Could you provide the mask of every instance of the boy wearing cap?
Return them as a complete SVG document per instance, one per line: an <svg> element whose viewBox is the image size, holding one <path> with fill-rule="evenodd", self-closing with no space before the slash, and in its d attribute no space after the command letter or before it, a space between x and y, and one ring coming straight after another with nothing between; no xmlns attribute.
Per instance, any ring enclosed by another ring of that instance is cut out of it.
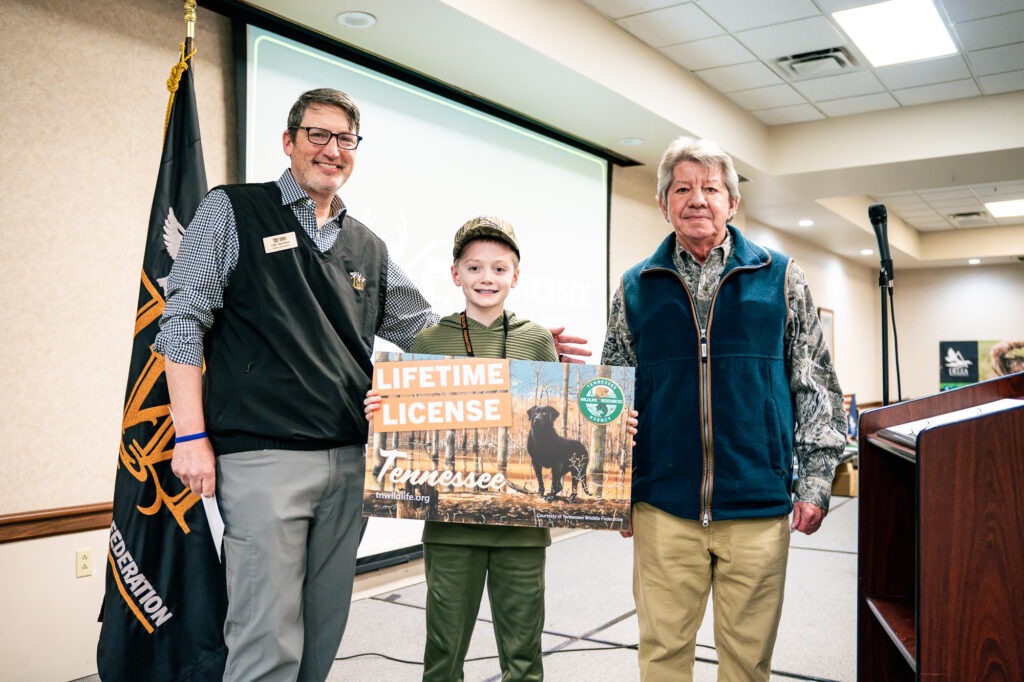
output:
<svg viewBox="0 0 1024 682"><path fill-rule="evenodd" d="M541 636L544 619L545 555L551 540L548 528L497 526L436 522L426 522L423 535L425 573L428 590L426 612L427 625L423 680L449 682L463 679L463 667L486 581L503 681L542 681ZM504 302L519 278L519 250L513 226L497 218L483 216L467 221L455 234L451 273L454 284L462 288L466 302L465 311L442 318L439 324L418 333L410 352L440 355L490 357L557 362L558 356L550 333L544 326L519 318L504 309ZM379 405L379 397L371 390L365 403L368 420Z"/></svg>

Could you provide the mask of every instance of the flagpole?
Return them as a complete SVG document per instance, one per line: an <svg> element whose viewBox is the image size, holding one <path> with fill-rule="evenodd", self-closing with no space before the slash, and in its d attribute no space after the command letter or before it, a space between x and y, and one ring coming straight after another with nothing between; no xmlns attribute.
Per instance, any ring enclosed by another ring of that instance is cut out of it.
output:
<svg viewBox="0 0 1024 682"><path fill-rule="evenodd" d="M184 16L186 24L185 55L192 53L193 41L195 35L196 9L197 4L196 0L185 0L184 5Z"/></svg>

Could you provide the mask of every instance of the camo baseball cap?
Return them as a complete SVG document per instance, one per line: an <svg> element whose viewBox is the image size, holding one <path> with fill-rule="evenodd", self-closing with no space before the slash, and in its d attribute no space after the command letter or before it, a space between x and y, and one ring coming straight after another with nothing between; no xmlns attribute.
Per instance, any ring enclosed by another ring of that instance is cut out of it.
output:
<svg viewBox="0 0 1024 682"><path fill-rule="evenodd" d="M496 239L507 243L513 250L519 259L520 254L515 232L508 222L492 216L479 216L468 221L462 225L456 233L454 240L453 257L457 260L465 245L471 240L483 237Z"/></svg>

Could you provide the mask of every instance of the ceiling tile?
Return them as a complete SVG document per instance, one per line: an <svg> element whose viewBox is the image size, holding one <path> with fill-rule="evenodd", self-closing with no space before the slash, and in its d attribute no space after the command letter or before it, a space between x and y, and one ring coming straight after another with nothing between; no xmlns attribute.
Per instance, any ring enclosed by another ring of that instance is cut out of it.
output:
<svg viewBox="0 0 1024 682"><path fill-rule="evenodd" d="M685 68L692 71L755 61L756 57L731 36L727 35L723 35L663 48L660 51L671 59Z"/></svg>
<svg viewBox="0 0 1024 682"><path fill-rule="evenodd" d="M761 0L699 0L699 4L703 10L729 31L734 32L786 22L792 20L815 16L819 14L817 7L809 0L776 0L772 2Z"/></svg>
<svg viewBox="0 0 1024 682"><path fill-rule="evenodd" d="M828 116L833 117L851 115L888 109L899 108L899 103L888 92L816 102L816 106Z"/></svg>
<svg viewBox="0 0 1024 682"><path fill-rule="evenodd" d="M1024 181L1014 181L1014 182L980 185L973 185L969 187L979 198L985 201L999 200L1001 198L1008 200L1018 198L1024 198Z"/></svg>
<svg viewBox="0 0 1024 682"><path fill-rule="evenodd" d="M784 83L781 78L761 62L747 63L698 71L694 73L700 78L713 87L724 93Z"/></svg>
<svg viewBox="0 0 1024 682"><path fill-rule="evenodd" d="M931 205L942 214L948 216L958 213L973 212L980 212L984 207L974 198L969 199L930 201Z"/></svg>
<svg viewBox="0 0 1024 682"><path fill-rule="evenodd" d="M679 0L583 0L587 4L594 8L604 15L612 19L616 19L679 4Z"/></svg>
<svg viewBox="0 0 1024 682"><path fill-rule="evenodd" d="M962 56L958 54L952 56L875 68L875 71L883 83L892 89L900 89L970 78L971 74Z"/></svg>
<svg viewBox="0 0 1024 682"><path fill-rule="evenodd" d="M904 221L913 222L928 220L933 220L941 218L932 208L927 208L912 210L900 209L889 204L887 204L888 209L894 213L898 214Z"/></svg>
<svg viewBox="0 0 1024 682"><path fill-rule="evenodd" d="M836 47L845 46L846 42L825 17L819 16L813 18L803 19L773 26L737 32L736 37L758 56L763 59L770 60L789 55Z"/></svg>
<svg viewBox="0 0 1024 682"><path fill-rule="evenodd" d="M975 194L967 187L945 187L918 191L918 195L923 199L930 202L955 199L973 199Z"/></svg>
<svg viewBox="0 0 1024 682"><path fill-rule="evenodd" d="M749 111L763 109L769 109L798 104L806 104L806 100L788 84L781 84L760 88L729 93L729 98L736 102L745 109Z"/></svg>
<svg viewBox="0 0 1024 682"><path fill-rule="evenodd" d="M963 22L971 20L1019 10L1021 9L1021 0L941 0L942 6L952 22Z"/></svg>
<svg viewBox="0 0 1024 682"><path fill-rule="evenodd" d="M964 48L968 50L975 50L1012 44L1020 42L1024 34L1024 10L1007 14L980 19L956 25L955 30Z"/></svg>
<svg viewBox="0 0 1024 682"><path fill-rule="evenodd" d="M816 4L821 8L822 12L829 15L836 12L866 5L872 2L864 0L816 0Z"/></svg>
<svg viewBox="0 0 1024 682"><path fill-rule="evenodd" d="M968 52L968 59L976 74L980 76L1019 70L1024 62L1024 43L1018 43L1013 45Z"/></svg>
<svg viewBox="0 0 1024 682"><path fill-rule="evenodd" d="M991 95L1020 90L1024 90L1024 70L986 76L982 76L978 79L981 85L982 91L987 95Z"/></svg>
<svg viewBox="0 0 1024 682"><path fill-rule="evenodd" d="M684 4L657 10L624 18L616 21L617 24L653 47L658 48L724 34L723 29L694 4Z"/></svg>
<svg viewBox="0 0 1024 682"><path fill-rule="evenodd" d="M899 206L919 205L922 203L919 197L913 192L899 192L875 194L872 197L876 202Z"/></svg>
<svg viewBox="0 0 1024 682"><path fill-rule="evenodd" d="M964 80L905 89L897 90L892 94L905 106L912 106L920 104L959 99L981 95L980 91L974 80Z"/></svg>
<svg viewBox="0 0 1024 682"><path fill-rule="evenodd" d="M915 195L903 200L897 199L890 196L881 195L873 198L876 202L884 204L890 212L896 212L902 217L918 218L930 216L935 214L934 210L929 207Z"/></svg>
<svg viewBox="0 0 1024 682"><path fill-rule="evenodd" d="M794 87L813 102L883 92L885 89L875 76L869 71L860 71L838 75L795 82Z"/></svg>
<svg viewBox="0 0 1024 682"><path fill-rule="evenodd" d="M751 112L767 125L783 125L825 119L824 115L812 106L807 104L784 107Z"/></svg>

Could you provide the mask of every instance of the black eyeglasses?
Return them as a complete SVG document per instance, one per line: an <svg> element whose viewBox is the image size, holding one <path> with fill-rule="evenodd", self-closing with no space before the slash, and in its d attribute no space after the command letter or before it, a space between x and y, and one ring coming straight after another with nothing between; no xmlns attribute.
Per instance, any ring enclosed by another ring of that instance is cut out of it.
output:
<svg viewBox="0 0 1024 682"><path fill-rule="evenodd" d="M337 133L333 133L325 129L314 127L295 126L296 129L305 131L308 141L313 144L320 146L324 146L328 144L332 138L336 138L338 148L345 150L355 150L363 138L358 135L343 132Z"/></svg>

